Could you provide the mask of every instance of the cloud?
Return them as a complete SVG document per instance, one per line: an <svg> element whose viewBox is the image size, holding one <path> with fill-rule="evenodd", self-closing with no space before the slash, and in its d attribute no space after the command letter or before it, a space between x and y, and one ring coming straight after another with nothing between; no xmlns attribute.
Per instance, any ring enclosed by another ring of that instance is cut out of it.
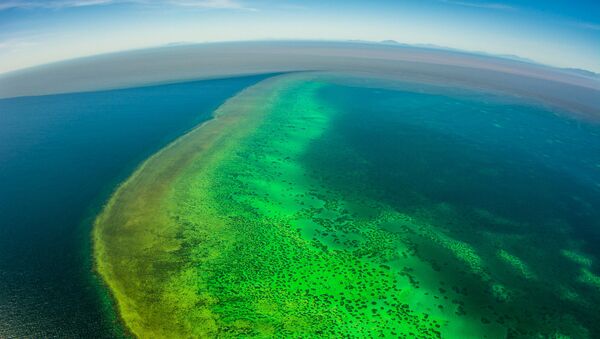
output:
<svg viewBox="0 0 600 339"><path fill-rule="evenodd" d="M250 7L248 7L244 4L238 1L232 0L170 0L166 2L171 5L179 6L196 8L213 9L226 9L249 10L254 11L257 9Z"/></svg>
<svg viewBox="0 0 600 339"><path fill-rule="evenodd" d="M515 10L516 8L512 6L500 3L482 2L457 1L453 0L440 0L440 1L448 4L469 7L486 9L495 10L502 10L506 11Z"/></svg>
<svg viewBox="0 0 600 339"><path fill-rule="evenodd" d="M519 10L519 8L504 4L500 3L480 2L476 2L456 0L438 0L438 1L449 4L454 5L470 7L487 9L494 10L501 10L508 11ZM574 27L587 30L600 31L600 23L595 23L580 21L560 21L563 25L565 24Z"/></svg>
<svg viewBox="0 0 600 339"><path fill-rule="evenodd" d="M0 10L15 9L34 9L38 8L43 9L53 9L75 7L94 6L99 5L103 5L116 2L112 0L50 0L46 1L24 0L11 0L7 1L0 2Z"/></svg>
<svg viewBox="0 0 600 339"><path fill-rule="evenodd" d="M0 52L14 52L14 51L29 47L34 46L38 44L38 42L27 39L11 38L12 39L2 40L0 42Z"/></svg>
<svg viewBox="0 0 600 339"><path fill-rule="evenodd" d="M0 2L0 10L17 9L57 9L83 7L125 3L145 5L166 5L205 9L222 9L245 10L255 11L256 9L248 6L237 0L169 0L165 1L153 0L9 0Z"/></svg>
<svg viewBox="0 0 600 339"><path fill-rule="evenodd" d="M572 23L576 26L585 29L600 31L600 24L591 23L587 22L575 22L577 23Z"/></svg>

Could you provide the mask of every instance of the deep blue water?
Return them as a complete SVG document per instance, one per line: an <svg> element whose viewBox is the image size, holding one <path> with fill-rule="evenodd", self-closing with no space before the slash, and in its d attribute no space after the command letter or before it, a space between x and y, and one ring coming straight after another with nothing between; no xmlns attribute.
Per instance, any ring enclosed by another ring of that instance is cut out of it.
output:
<svg viewBox="0 0 600 339"><path fill-rule="evenodd" d="M400 208L410 208L412 204L422 204L411 192L436 202L451 202L458 205L481 208L505 217L543 226L545 222L562 219L570 225L589 251L600 256L600 177L600 123L578 120L571 117L568 112L555 112L543 107L513 98L494 96L482 93L456 90L447 95L443 89L423 85L421 90L392 90L339 86L326 87L321 96L344 113L329 134L350 146L373 167L369 169L369 185L381 185L380 190L389 201ZM343 162L348 160L331 158L332 168L350 166Z"/></svg>
<svg viewBox="0 0 600 339"><path fill-rule="evenodd" d="M457 280L469 293L463 301L491 310L496 317L508 317L512 320L506 323L509 337L533 337L533 333L555 333L559 329L571 334L573 338L600 338L600 123L574 119L568 112L557 112L519 99L459 90L450 91L423 85L421 89L402 89L395 90L341 86L327 86L321 92L321 100L339 112L324 136L315 141L305 156L311 172L325 179L328 188L348 197L369 197L420 220L427 220L429 230L434 230L477 254L486 276L475 274L463 261L451 262L455 254L427 238L410 238L419 258L440 269L439 284ZM520 264L534 272L536 278L523 278L498 255L499 251L505 251L519 258ZM514 296L498 302L492 284L504 285ZM568 251L578 251L585 260L575 260L564 254ZM384 224L386 230L407 233L406 228ZM493 318L499 324L505 324L504 318ZM453 269L441 270L446 265L456 265Z"/></svg>
<svg viewBox="0 0 600 339"><path fill-rule="evenodd" d="M326 100L334 101L344 115L335 134L348 136L365 154L370 153L370 157L382 156L391 153L402 154L406 159L398 159L398 164L405 166L402 170L408 170L420 163L422 168L417 168L410 178L428 175L443 175L455 166L470 167L472 177L485 166L491 168L505 163L510 169L527 172L532 179L549 172L573 187L581 187L590 192L592 198L597 198L600 191L600 124L569 118L567 111L558 114L539 106L509 98L496 97L482 93L472 92L446 94L359 88L339 86L327 88L323 96ZM553 184L554 180L543 182L546 186ZM446 178L457 180L456 173ZM441 90L424 86L429 91ZM367 140L377 143L375 148ZM461 186L463 191L468 186Z"/></svg>
<svg viewBox="0 0 600 339"><path fill-rule="evenodd" d="M115 321L91 271L90 243L91 219L112 190L145 158L210 116L211 112L225 100L244 88L261 80L267 76L248 77L202 81L99 92L16 98L0 100L0 337L107 337L116 335Z"/></svg>

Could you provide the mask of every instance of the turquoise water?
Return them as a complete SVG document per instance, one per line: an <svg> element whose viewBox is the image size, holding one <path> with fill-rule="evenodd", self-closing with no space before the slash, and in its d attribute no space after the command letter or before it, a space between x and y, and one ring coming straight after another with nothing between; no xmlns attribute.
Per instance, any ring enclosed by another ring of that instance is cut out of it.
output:
<svg viewBox="0 0 600 339"><path fill-rule="evenodd" d="M209 117L210 113L230 96L266 76L203 81L100 92L17 98L0 100L0 337L108 337L118 334L105 297L99 294L91 267L89 243L90 219L118 182L125 178L138 163L178 136Z"/></svg>

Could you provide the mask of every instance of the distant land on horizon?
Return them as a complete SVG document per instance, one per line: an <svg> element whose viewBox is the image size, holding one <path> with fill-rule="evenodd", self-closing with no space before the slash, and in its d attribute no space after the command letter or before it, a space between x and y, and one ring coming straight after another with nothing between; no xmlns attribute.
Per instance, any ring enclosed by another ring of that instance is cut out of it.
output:
<svg viewBox="0 0 600 339"><path fill-rule="evenodd" d="M277 40L273 41L249 41L189 44L182 42L158 47L102 54L57 62L33 67L0 75L0 98L93 91L224 77L269 73L303 71L320 71L366 73L394 79L418 80L429 82L444 82L450 80L456 84L478 84L485 89L536 98L540 101L590 116L596 116L600 109L600 81L595 73L571 69L562 69L522 60L480 53L430 46L415 46L390 41L382 42L344 41Z"/></svg>
<svg viewBox="0 0 600 339"><path fill-rule="evenodd" d="M577 68L570 68L558 67L538 62L532 59L513 54L496 54L483 51L476 51L466 50L433 44L408 44L389 39L380 41L383 44L404 46L411 47L415 47L451 51L462 53L473 54L506 59L539 65L576 73L582 75L600 79L600 74L589 70ZM356 42L360 42L360 40L350 40Z"/></svg>
<svg viewBox="0 0 600 339"><path fill-rule="evenodd" d="M344 43L373 44L394 45L400 47L404 47L428 49L476 55L517 61L569 72L600 80L600 74L589 70L578 68L553 66L514 54L496 54L483 51L469 50L428 43L406 43L391 39L376 41L354 39L346 40L314 40L296 39L292 40L282 39L277 39L273 40L252 40L205 42L181 41L175 41L159 45L153 46L101 53L60 60L31 66L4 72L0 72L0 79L5 76L21 72L61 63L100 56L117 54L161 48L170 47L191 46L221 44L244 43L291 43L295 42L302 43L310 42L319 43Z"/></svg>

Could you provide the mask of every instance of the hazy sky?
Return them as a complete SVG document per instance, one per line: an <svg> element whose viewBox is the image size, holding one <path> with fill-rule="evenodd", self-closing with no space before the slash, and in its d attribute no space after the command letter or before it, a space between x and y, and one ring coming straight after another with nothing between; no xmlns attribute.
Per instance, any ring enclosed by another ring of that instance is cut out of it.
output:
<svg viewBox="0 0 600 339"><path fill-rule="evenodd" d="M48 62L93 54L182 42L196 42L267 39L304 39L337 40L356 39L376 41L389 39L412 44L433 44L473 51L516 55L554 66L579 68L600 72L600 1L552 0L503 0L495 1L457 0L375 0L367 1L347 0L341 1L245 0L0 0L0 73Z"/></svg>

